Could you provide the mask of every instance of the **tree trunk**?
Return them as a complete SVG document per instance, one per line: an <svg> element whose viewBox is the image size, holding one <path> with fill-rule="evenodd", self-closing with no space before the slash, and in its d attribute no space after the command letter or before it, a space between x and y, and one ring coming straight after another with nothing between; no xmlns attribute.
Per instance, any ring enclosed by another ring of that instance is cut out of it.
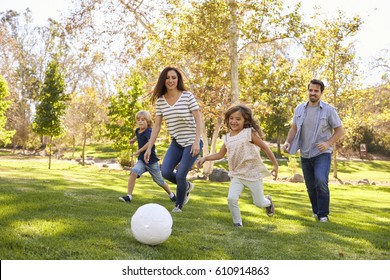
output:
<svg viewBox="0 0 390 280"><path fill-rule="evenodd" d="M337 98L336 79L336 62L337 54L335 53L334 55L332 71L332 76L333 82L332 80L333 93L333 97L334 99L333 104L336 109ZM333 148L333 177L337 179L338 178L337 171L337 150L336 143L334 143Z"/></svg>
<svg viewBox="0 0 390 280"><path fill-rule="evenodd" d="M51 169L51 162L52 148L52 136L50 136L49 145L49 165L48 169Z"/></svg>
<svg viewBox="0 0 390 280"><path fill-rule="evenodd" d="M282 138L281 133L279 129L277 132L277 155L280 156L281 154L281 136Z"/></svg>
<svg viewBox="0 0 390 280"><path fill-rule="evenodd" d="M74 135L72 138L72 147L73 145L72 150L72 157L70 158L74 159L76 146L76 139Z"/></svg>
<svg viewBox="0 0 390 280"><path fill-rule="evenodd" d="M337 175L338 177L337 172L337 153L336 144L334 144L333 147L333 177L337 179L338 178Z"/></svg>
<svg viewBox="0 0 390 280"><path fill-rule="evenodd" d="M237 45L238 39L237 14L237 4L235 0L228 0L228 4L230 13L231 24L230 25L230 33L229 48L231 64L231 79L232 101L233 104L237 103L239 99L239 94L238 71L238 49Z"/></svg>
<svg viewBox="0 0 390 280"><path fill-rule="evenodd" d="M86 165L85 164L85 154L86 140L87 138L85 134L83 136L82 152L82 166Z"/></svg>
<svg viewBox="0 0 390 280"><path fill-rule="evenodd" d="M203 147L202 149L203 155L202 155L203 157L209 155L209 143L207 134L206 125L203 121L202 123L202 133ZM203 175L204 173L207 177L208 175L207 173L206 175L205 169L206 171L209 167L210 162L205 162L203 166Z"/></svg>
<svg viewBox="0 0 390 280"><path fill-rule="evenodd" d="M216 151L216 145L219 133L222 123L222 117L218 117L217 121L215 124L215 126L214 131L212 136L211 145L210 154L214 154ZM214 161L207 161L208 165L205 165L203 171L204 175L208 176L209 175L210 175L213 169L214 163Z"/></svg>

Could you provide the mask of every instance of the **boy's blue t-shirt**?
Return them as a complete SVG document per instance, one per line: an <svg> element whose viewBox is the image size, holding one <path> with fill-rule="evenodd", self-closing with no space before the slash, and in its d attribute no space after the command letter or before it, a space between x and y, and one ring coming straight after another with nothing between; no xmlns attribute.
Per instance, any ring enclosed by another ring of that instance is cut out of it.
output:
<svg viewBox="0 0 390 280"><path fill-rule="evenodd" d="M147 128L146 130L141 133L139 133L140 128L137 128L135 132L136 132L136 134L138 145L138 149L141 149L149 140L151 136L152 130L151 128ZM159 159L156 155L155 149L155 145L154 144L151 150L151 153L149 161L149 164L152 164L159 161ZM144 157L145 151L144 151L139 154L138 159L144 162Z"/></svg>

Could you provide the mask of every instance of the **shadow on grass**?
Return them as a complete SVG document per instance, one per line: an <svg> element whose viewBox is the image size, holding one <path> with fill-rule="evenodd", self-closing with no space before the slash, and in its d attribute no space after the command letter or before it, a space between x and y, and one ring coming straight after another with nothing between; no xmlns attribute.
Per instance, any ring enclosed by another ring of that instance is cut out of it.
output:
<svg viewBox="0 0 390 280"><path fill-rule="evenodd" d="M131 235L130 220L137 208L147 203L159 203L170 211L174 205L163 190L146 175L137 180L132 203L119 202L118 197L126 193L128 172L107 170L90 167L70 167L50 171L37 166L14 167L10 168L2 166L0 170L0 188L2 212L0 218L0 259L133 259L162 260L167 259L192 260L249 260L272 259L276 260L303 259L389 259L389 196L379 188L372 186L368 189L340 188L332 189L331 222L326 224L317 222L311 218L311 211L304 185L280 184L265 184L265 193L273 196L276 206L276 216L269 218L264 210L254 206L249 192L246 188L239 200L244 224L244 228L234 228L226 200L229 184L204 181L196 181L189 203L183 209L184 213L171 213L174 221L172 234L168 240L159 246L149 246L138 243ZM382 198L381 205L376 202L377 196ZM175 187L170 183L171 188L175 191Z"/></svg>

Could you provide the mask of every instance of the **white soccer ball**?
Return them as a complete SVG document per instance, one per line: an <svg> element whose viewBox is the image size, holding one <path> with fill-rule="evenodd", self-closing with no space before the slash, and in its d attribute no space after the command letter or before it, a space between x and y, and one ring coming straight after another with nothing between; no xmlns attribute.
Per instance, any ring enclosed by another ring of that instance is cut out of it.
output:
<svg viewBox="0 0 390 280"><path fill-rule="evenodd" d="M131 219L131 229L132 233L136 240L144 244L151 245L157 245L162 243L167 240L170 235L172 231L172 227L173 223L172 217L169 211L164 207L158 204L150 203L151 204L146 204L138 208L134 214Z"/></svg>

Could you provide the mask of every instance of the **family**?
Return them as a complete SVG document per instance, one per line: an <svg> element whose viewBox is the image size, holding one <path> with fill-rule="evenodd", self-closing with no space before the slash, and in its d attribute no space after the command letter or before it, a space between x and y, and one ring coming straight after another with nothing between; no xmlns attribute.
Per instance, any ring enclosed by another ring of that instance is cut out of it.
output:
<svg viewBox="0 0 390 280"><path fill-rule="evenodd" d="M184 205L188 203L191 192L194 188L194 184L186 179L189 172L194 164L201 167L205 161L212 161L221 159L227 155L231 180L227 199L234 226L239 227L243 226L238 200L245 186L251 191L254 205L260 208L265 208L267 216L274 216L275 208L271 195L264 195L263 178L272 175L275 180L278 175L278 163L274 154L262 139L264 135L260 127L253 117L251 109L244 105L234 105L224 113L224 122L229 132L223 136L223 145L217 153L198 158L203 146L201 134L202 126L199 105L193 94L185 89L182 75L176 67L166 67L160 74L152 95L152 100L155 104L155 112L154 125L149 112L141 111L136 114L137 127L135 131L136 135L129 143L138 142L138 161L132 169L128 182L128 195L118 198L125 202L131 202L136 180L146 171L150 173L154 181L165 190L169 197L176 205L171 212L182 212ZM333 144L343 136L344 132L341 121L335 108L320 100L325 88L323 81L312 79L308 85L308 101L297 106L294 112L293 121L283 148L286 153L295 154L299 149L305 182L312 208L313 216L321 222L328 222L330 199L328 184ZM160 131L163 119L167 126L171 141L160 168L155 149L155 142ZM273 164L271 172L265 166L260 155L260 149L264 151ZM164 179L176 185L176 194L173 193Z"/></svg>

